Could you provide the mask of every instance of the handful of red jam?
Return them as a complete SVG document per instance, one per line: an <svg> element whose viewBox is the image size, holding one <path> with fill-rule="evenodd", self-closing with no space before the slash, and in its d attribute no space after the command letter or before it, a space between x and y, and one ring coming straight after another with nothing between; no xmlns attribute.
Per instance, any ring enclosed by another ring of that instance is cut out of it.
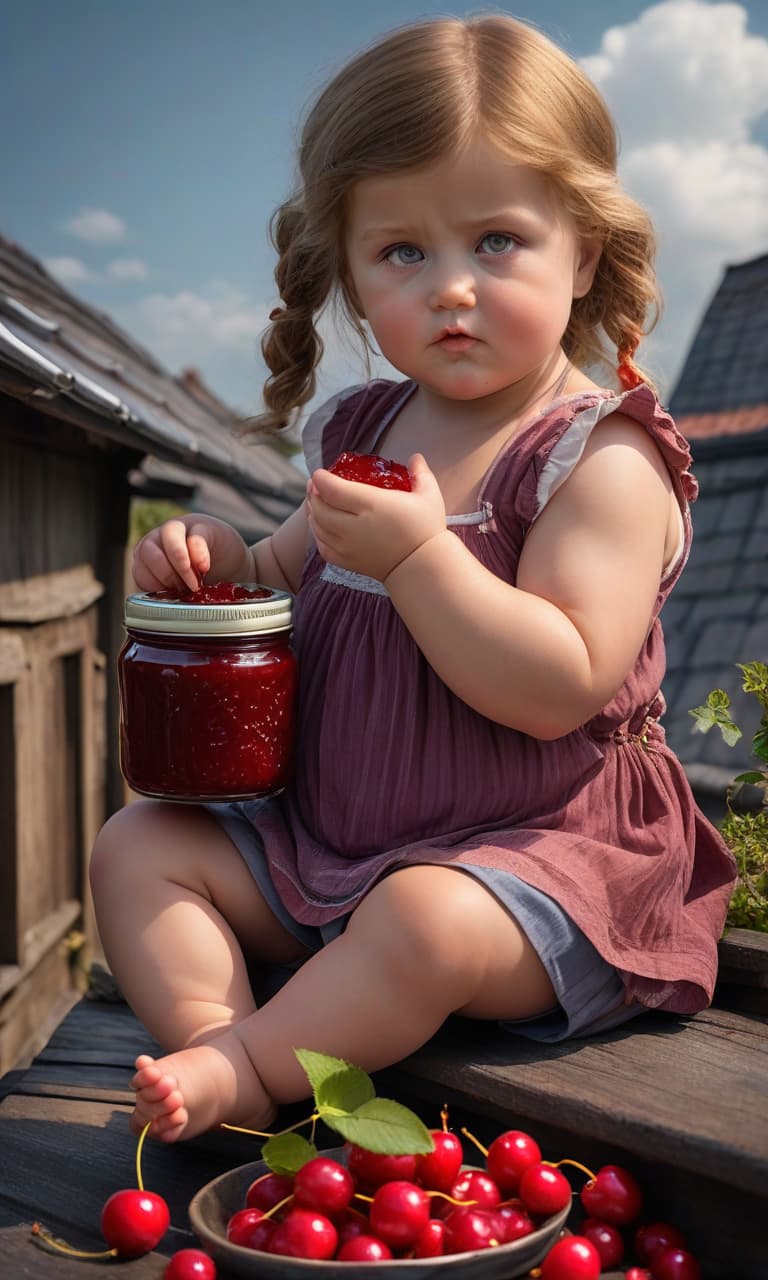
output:
<svg viewBox="0 0 768 1280"><path fill-rule="evenodd" d="M342 478L383 488L410 491L411 485L409 473L406 467L396 462L377 455L366 455L343 451L330 469L332 473Z"/></svg>
<svg viewBox="0 0 768 1280"><path fill-rule="evenodd" d="M149 598L156 600L165 600L171 602L195 604L223 603L227 604L269 597L270 591L263 587L250 588L237 583L221 582L216 584L200 586L195 592L189 589L176 590L169 589L148 593Z"/></svg>

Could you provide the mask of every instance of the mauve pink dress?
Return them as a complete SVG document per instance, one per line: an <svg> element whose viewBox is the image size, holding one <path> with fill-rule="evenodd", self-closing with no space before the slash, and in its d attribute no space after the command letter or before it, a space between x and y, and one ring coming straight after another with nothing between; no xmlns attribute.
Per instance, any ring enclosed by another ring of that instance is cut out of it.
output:
<svg viewBox="0 0 768 1280"><path fill-rule="evenodd" d="M661 583L646 640L621 690L603 710L580 728L555 741L541 741L478 714L449 690L419 651L380 583L328 566L316 551L309 554L296 601L295 643L300 667L299 767L293 785L268 805L244 806L263 843L275 888L293 918L306 925L322 925L348 912L385 871L408 863L471 864L507 871L555 899L624 981L626 1001L691 1014L710 1003L716 975L717 946L735 876L734 861L720 836L696 807L684 770L664 740L660 686L666 666L659 612L687 559L691 534L688 504L697 495L688 446L649 388L642 386L622 394L604 390L563 397L538 415L502 450L484 478L477 511L451 521L452 530L495 575L512 584L527 530L577 461L595 422L616 409L641 423L657 443L673 477L682 513L680 551ZM413 383L376 381L337 397L332 411L319 412L309 424L307 451L320 446L323 465L330 466L342 450L374 453L382 432L415 388Z"/></svg>

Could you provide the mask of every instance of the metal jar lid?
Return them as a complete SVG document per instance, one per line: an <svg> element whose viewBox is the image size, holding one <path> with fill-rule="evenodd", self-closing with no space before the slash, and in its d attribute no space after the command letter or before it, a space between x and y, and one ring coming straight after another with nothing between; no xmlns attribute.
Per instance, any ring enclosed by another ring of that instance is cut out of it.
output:
<svg viewBox="0 0 768 1280"><path fill-rule="evenodd" d="M232 584L260 594L230 603L195 603L167 597L165 593L136 593L128 596L125 603L125 628L175 635L219 636L232 635L258 635L288 630L292 627L292 610L293 598L289 593L251 583Z"/></svg>

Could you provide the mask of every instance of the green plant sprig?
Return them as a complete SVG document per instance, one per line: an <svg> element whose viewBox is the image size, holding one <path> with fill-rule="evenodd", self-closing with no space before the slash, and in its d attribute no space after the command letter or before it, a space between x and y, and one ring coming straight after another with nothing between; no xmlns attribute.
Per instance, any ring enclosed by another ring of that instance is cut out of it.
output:
<svg viewBox="0 0 768 1280"><path fill-rule="evenodd" d="M433 1151L434 1145L427 1127L412 1110L393 1100L377 1097L372 1080L363 1070L341 1059L306 1049L295 1049L294 1053L306 1074L313 1092L315 1108L311 1116L279 1134L257 1134L268 1138L262 1150L262 1159L274 1173L292 1175L318 1153L314 1141L297 1134L295 1130L311 1123L313 1136L318 1119L345 1139L380 1155L427 1154Z"/></svg>
<svg viewBox="0 0 768 1280"><path fill-rule="evenodd" d="M721 833L736 859L738 878L727 916L727 925L768 932L768 665L757 661L738 665L743 677L742 690L756 697L761 708L761 721L752 741L752 751L761 767L743 772L734 777L726 792L727 815L721 825ZM743 734L732 718L729 697L723 690L717 689L709 693L705 704L690 711L695 721L695 729L704 734L717 725L727 745L733 746ZM733 806L734 795L741 785L753 785L762 791L761 805L757 811L738 812Z"/></svg>

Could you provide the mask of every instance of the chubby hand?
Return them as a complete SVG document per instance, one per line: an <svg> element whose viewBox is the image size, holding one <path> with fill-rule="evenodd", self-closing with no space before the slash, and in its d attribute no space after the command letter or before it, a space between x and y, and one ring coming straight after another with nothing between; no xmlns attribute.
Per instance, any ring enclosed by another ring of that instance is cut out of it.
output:
<svg viewBox="0 0 768 1280"><path fill-rule="evenodd" d="M135 582L141 591L155 591L168 588L197 590L203 577L210 574L212 581L233 580L251 580L254 570L253 559L244 541L234 529L219 519L205 515L192 514L168 520L145 535L134 548L132 570Z"/></svg>
<svg viewBox="0 0 768 1280"><path fill-rule="evenodd" d="M324 469L313 472L307 486L307 507L310 526L321 556L334 564L383 582L391 572L419 547L446 530L445 504L436 479L421 454L413 454L408 463L412 491L390 490L341 478Z"/></svg>

